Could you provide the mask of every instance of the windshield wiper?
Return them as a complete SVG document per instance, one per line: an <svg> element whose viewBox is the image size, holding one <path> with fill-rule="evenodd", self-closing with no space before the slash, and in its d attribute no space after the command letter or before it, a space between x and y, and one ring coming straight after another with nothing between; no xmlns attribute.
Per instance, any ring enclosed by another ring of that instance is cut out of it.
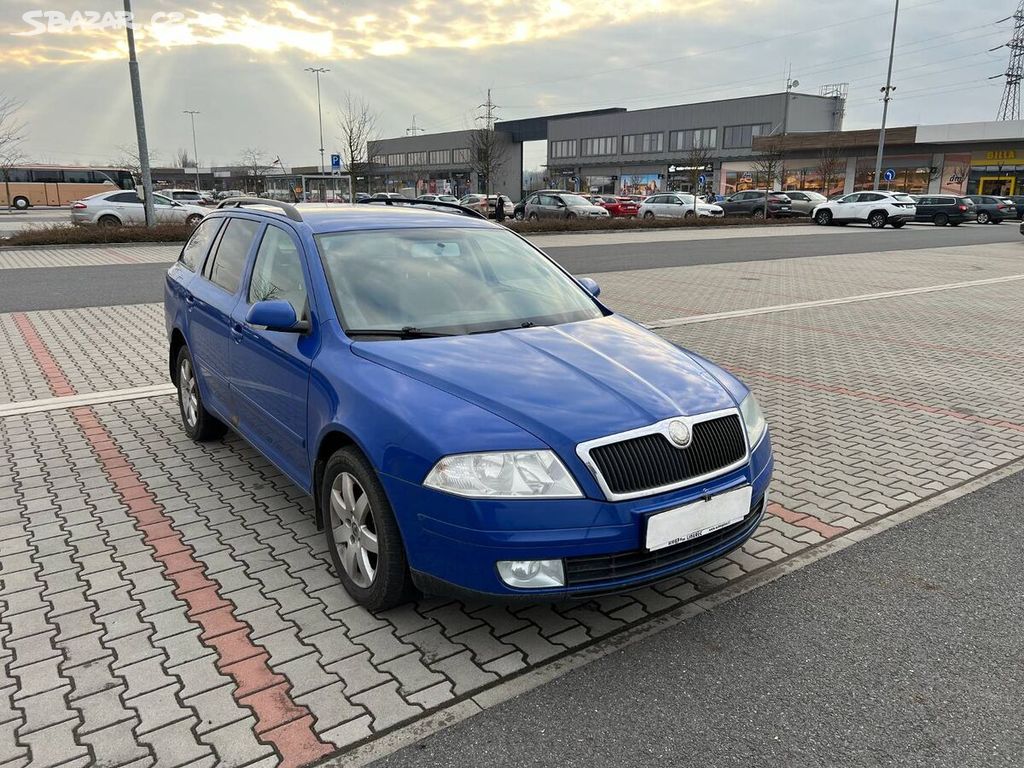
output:
<svg viewBox="0 0 1024 768"><path fill-rule="evenodd" d="M450 333L426 331L412 326L406 326L400 329L350 329L345 331L346 335L353 338L358 337L369 337L373 336L406 339L445 337L456 335Z"/></svg>
<svg viewBox="0 0 1024 768"><path fill-rule="evenodd" d="M525 321L519 324L511 326L506 326L489 329L474 331L470 332L471 335L502 332L504 331L513 330L524 328L531 328L537 325L531 321Z"/></svg>

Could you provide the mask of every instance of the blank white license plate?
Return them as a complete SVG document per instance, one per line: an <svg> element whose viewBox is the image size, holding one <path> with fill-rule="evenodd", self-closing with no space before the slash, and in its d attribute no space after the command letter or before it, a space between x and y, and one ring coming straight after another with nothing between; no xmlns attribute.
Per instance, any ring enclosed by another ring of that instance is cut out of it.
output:
<svg viewBox="0 0 1024 768"><path fill-rule="evenodd" d="M646 538L646 546L648 550L655 550L689 541L740 521L749 513L752 494L751 486L744 487L716 495L707 500L702 500L654 515L648 519Z"/></svg>

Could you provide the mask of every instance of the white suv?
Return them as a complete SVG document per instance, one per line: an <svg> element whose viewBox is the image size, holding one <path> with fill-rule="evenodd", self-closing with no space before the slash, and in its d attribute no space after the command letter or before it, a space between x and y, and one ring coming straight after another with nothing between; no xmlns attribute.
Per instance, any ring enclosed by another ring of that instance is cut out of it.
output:
<svg viewBox="0 0 1024 768"><path fill-rule="evenodd" d="M647 220L658 218L689 218L695 215L702 217L724 217L723 208L716 204L705 203L699 200L695 201L693 195L682 193L673 192L653 195L645 199L639 208L637 216Z"/></svg>
<svg viewBox="0 0 1024 768"><path fill-rule="evenodd" d="M883 228L888 224L897 229L915 218L916 204L910 194L875 190L854 193L819 204L811 211L811 216L818 225L843 224L854 222L867 223L873 228Z"/></svg>

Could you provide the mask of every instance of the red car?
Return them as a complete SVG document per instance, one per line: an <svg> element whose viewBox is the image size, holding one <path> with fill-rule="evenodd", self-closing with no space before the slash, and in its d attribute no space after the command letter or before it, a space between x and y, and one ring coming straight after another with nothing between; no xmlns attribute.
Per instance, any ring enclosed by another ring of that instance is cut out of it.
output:
<svg viewBox="0 0 1024 768"><path fill-rule="evenodd" d="M597 195L590 198L594 204L605 208L613 218L618 217L636 217L639 207L637 202L627 197L618 197L610 195Z"/></svg>

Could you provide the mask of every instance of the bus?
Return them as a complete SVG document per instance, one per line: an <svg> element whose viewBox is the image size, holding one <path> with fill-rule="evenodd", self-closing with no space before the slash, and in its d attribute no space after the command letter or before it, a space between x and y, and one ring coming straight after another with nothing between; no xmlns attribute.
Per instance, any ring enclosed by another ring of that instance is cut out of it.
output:
<svg viewBox="0 0 1024 768"><path fill-rule="evenodd" d="M0 207L6 207L10 197L10 205L19 210L24 210L32 206L63 206L85 197L118 188L133 190L137 187L131 171L121 168L60 165L27 164L13 166L6 172L0 167Z"/></svg>

